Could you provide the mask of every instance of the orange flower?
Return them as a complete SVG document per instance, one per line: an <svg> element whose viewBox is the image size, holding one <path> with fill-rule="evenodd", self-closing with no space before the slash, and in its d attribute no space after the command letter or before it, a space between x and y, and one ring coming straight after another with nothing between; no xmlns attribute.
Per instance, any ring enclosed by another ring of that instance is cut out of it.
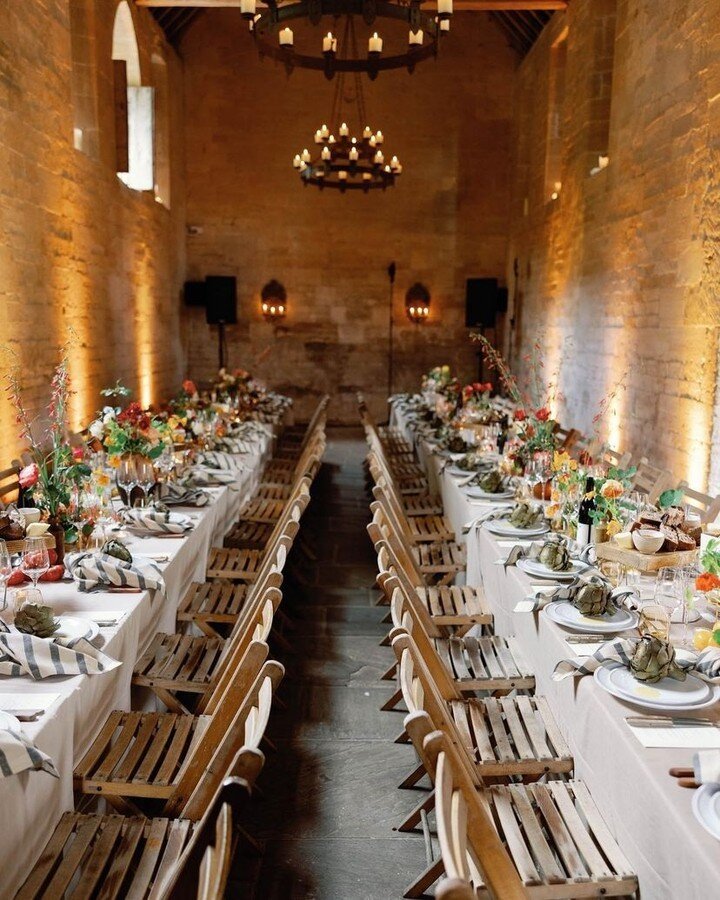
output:
<svg viewBox="0 0 720 900"><path fill-rule="evenodd" d="M607 479L600 489L601 496L605 499L616 499L622 496L624 492L624 486L618 480L612 479Z"/></svg>
<svg viewBox="0 0 720 900"><path fill-rule="evenodd" d="M715 589L720 588L720 576L705 572L697 576L695 585L697 590L705 593Z"/></svg>

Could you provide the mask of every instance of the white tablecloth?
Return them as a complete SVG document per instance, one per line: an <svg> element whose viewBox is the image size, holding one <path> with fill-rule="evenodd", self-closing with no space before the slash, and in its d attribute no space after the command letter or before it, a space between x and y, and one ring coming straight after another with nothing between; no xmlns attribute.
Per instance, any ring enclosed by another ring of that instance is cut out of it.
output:
<svg viewBox="0 0 720 900"><path fill-rule="evenodd" d="M644 900L688 900L718 896L720 880L720 843L702 829L690 810L693 792L679 787L668 774L669 767L692 765L693 749L644 749L623 719L642 712L635 707L624 704L604 692L590 676L555 683L550 676L558 660L574 655L565 640L567 634L543 614L513 612L517 602L532 593L531 580L522 571L496 564L498 559L507 557L509 542L500 542L483 528L468 532L468 584L483 584L495 616L495 631L501 635L515 635L536 678L536 691L547 698L556 720L573 753L575 761L575 777L586 782L608 826L637 872ZM459 487L459 480L444 471L438 476L446 513L461 538L463 524L479 517L487 506L470 502ZM397 427L410 429L400 410L395 413ZM434 456L429 463L438 475L442 463ZM720 721L720 709L714 712Z"/></svg>
<svg viewBox="0 0 720 900"><path fill-rule="evenodd" d="M0 678L0 710L3 706L3 695L28 694L27 708L36 708L31 695L58 695L38 722L23 724L23 730L52 758L61 776L59 780L43 772L26 772L0 781L0 898L11 897L28 874L64 811L73 809L72 771L113 709L131 709L130 683L134 664L157 632L175 632L177 606L193 580L204 581L207 554L211 545L221 545L223 536L237 519L240 507L255 489L274 440L270 434L259 441L256 452L238 457L244 464L234 485L206 489L212 494L212 502L203 508L178 508L194 520L194 528L185 538L132 538L129 543L131 551L138 558L143 554L168 556L167 563L160 563L168 592L165 600L146 592L135 594L96 592L81 594L72 583L40 584L45 601L60 614L121 613L117 626L102 628L97 643L110 656L124 664L106 674L45 679L35 683L29 678Z"/></svg>

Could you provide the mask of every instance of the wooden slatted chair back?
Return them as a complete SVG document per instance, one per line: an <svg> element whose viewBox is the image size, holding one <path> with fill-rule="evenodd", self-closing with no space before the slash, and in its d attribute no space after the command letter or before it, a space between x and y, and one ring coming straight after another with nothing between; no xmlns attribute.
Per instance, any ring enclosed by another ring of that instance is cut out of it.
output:
<svg viewBox="0 0 720 900"><path fill-rule="evenodd" d="M376 485L384 480L389 486L395 495L399 498L401 494L399 486L387 462L387 456L378 454L375 450L371 449L368 454L368 464L371 475Z"/></svg>
<svg viewBox="0 0 720 900"><path fill-rule="evenodd" d="M443 732L433 729L426 715L418 712L405 720L406 729L435 787L435 806L439 845L447 879L438 886L436 896L442 900L470 900L481 893L497 900L527 900L531 895L521 881L518 871L498 834L482 790L478 790L464 763L463 756Z"/></svg>
<svg viewBox="0 0 720 900"><path fill-rule="evenodd" d="M569 453L582 435L578 430L571 428L566 428L559 426L555 430L554 435L557 441L558 448Z"/></svg>
<svg viewBox="0 0 720 900"><path fill-rule="evenodd" d="M684 493L680 504L690 507L697 512L700 516L702 523L708 523L715 522L720 512L720 496L712 496L690 488L687 481L683 481L678 485L678 489Z"/></svg>
<svg viewBox="0 0 720 900"><path fill-rule="evenodd" d="M414 542L410 525L406 514L398 502L397 498L384 482L375 485L372 490L373 497L381 506L387 521L391 523L396 532L401 535L409 550Z"/></svg>
<svg viewBox="0 0 720 900"><path fill-rule="evenodd" d="M19 497L20 491L19 475L20 467L18 463L14 463L9 467L0 471L0 509L1 507L17 501Z"/></svg>
<svg viewBox="0 0 720 900"><path fill-rule="evenodd" d="M615 468L621 470L625 470L630 466L632 455L629 451L623 452L608 447L604 447L600 459L601 463L607 468Z"/></svg>
<svg viewBox="0 0 720 900"><path fill-rule="evenodd" d="M324 394L316 406L306 428L300 447L301 451L305 449L312 438L318 431L324 430L326 422L327 410L330 398L329 394Z"/></svg>
<svg viewBox="0 0 720 900"><path fill-rule="evenodd" d="M375 501L370 505L373 517L368 527L368 531L374 544L378 534L374 527L371 532L370 525L377 526L380 535L397 561L399 566L410 581L416 582L417 587L424 586L424 581L418 570L413 557L410 544L405 534L401 532L396 524L388 514L386 509L379 501Z"/></svg>
<svg viewBox="0 0 720 900"><path fill-rule="evenodd" d="M183 853L174 868L154 886L152 896L160 900L220 900L224 897L234 846L234 835L250 796L250 785L240 777L225 778L203 817L196 825Z"/></svg>
<svg viewBox="0 0 720 900"><path fill-rule="evenodd" d="M242 746L244 735L244 723L260 685L267 674L266 663L282 677L282 666L267 659L269 648L265 642L252 641L239 664L233 668L222 696L196 736L179 772L171 795L165 803L163 815L186 818L196 822L200 819L229 769L233 759Z"/></svg>
<svg viewBox="0 0 720 900"><path fill-rule="evenodd" d="M631 484L632 489L647 494L648 500L651 504L655 503L662 492L671 487L674 479L668 469L662 469L652 465L643 457L639 462Z"/></svg>

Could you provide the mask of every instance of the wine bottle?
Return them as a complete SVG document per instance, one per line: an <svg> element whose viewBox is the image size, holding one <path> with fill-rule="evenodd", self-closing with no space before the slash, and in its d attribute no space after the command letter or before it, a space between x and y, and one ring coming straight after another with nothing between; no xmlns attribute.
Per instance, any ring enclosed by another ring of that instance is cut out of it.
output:
<svg viewBox="0 0 720 900"><path fill-rule="evenodd" d="M587 546L590 542L590 535L593 522L591 513L595 510L596 506L594 495L594 477L587 476L585 486L585 493L579 505L577 535L577 543L580 548Z"/></svg>

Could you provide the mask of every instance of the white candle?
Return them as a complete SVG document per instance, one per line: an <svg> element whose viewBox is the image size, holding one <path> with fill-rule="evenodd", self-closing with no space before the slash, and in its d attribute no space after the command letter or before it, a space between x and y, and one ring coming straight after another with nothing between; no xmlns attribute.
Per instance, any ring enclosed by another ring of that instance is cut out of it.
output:
<svg viewBox="0 0 720 900"><path fill-rule="evenodd" d="M335 52L337 45L337 41L334 37L331 32L328 32L327 36L323 38L323 53Z"/></svg>
<svg viewBox="0 0 720 900"><path fill-rule="evenodd" d="M415 34L410 30L408 41L411 46L415 45L415 46L423 44L423 36L424 34L422 29L419 29Z"/></svg>
<svg viewBox="0 0 720 900"><path fill-rule="evenodd" d="M326 138L329 136L329 130L326 124L322 124L320 131L323 137Z"/></svg>
<svg viewBox="0 0 720 900"><path fill-rule="evenodd" d="M349 159L352 161L357 161L359 157L358 151L356 147L353 146L350 150L349 155Z"/></svg>
<svg viewBox="0 0 720 900"><path fill-rule="evenodd" d="M334 144L336 141L335 137L331 134L328 139L328 143L330 144Z"/></svg>
<svg viewBox="0 0 720 900"><path fill-rule="evenodd" d="M371 180L372 176L370 172L364 172L362 175L363 181L367 181Z"/></svg>
<svg viewBox="0 0 720 900"><path fill-rule="evenodd" d="M379 129L375 136L376 142L378 145L382 144L384 140L384 136L380 130Z"/></svg>
<svg viewBox="0 0 720 900"><path fill-rule="evenodd" d="M295 154L293 161L293 167L298 168L300 168L302 161L300 155Z"/></svg>
<svg viewBox="0 0 720 900"><path fill-rule="evenodd" d="M294 37L293 32L288 26L279 32L279 40L280 46L292 47L294 42Z"/></svg>
<svg viewBox="0 0 720 900"><path fill-rule="evenodd" d="M322 143L323 139L322 134L320 130L317 130L314 137L315 143Z"/></svg>
<svg viewBox="0 0 720 900"><path fill-rule="evenodd" d="M328 146L324 147L321 153L321 158L326 161L329 161L331 158L331 152Z"/></svg>
<svg viewBox="0 0 720 900"><path fill-rule="evenodd" d="M398 175L402 173L402 165L398 163L394 170L396 175Z"/></svg>
<svg viewBox="0 0 720 900"><path fill-rule="evenodd" d="M397 157L398 156L393 156L390 161L390 165L393 170L397 169L399 165L399 161Z"/></svg>
<svg viewBox="0 0 720 900"><path fill-rule="evenodd" d="M368 41L368 53L381 53L383 45L383 40L379 37L376 31Z"/></svg>
<svg viewBox="0 0 720 900"><path fill-rule="evenodd" d="M384 156L382 152L383 151L378 150L374 156L374 160L375 164L382 165L384 162Z"/></svg>
<svg viewBox="0 0 720 900"><path fill-rule="evenodd" d="M377 142L374 134L370 137L369 141L369 145L374 148L375 147Z"/></svg>
<svg viewBox="0 0 720 900"><path fill-rule="evenodd" d="M443 15L451 15L453 12L453 0L438 0L437 4L437 8L438 14Z"/></svg>
<svg viewBox="0 0 720 900"><path fill-rule="evenodd" d="M363 139L367 139L371 138L373 133L372 132L369 126L365 126L365 127L363 131Z"/></svg>
<svg viewBox="0 0 720 900"><path fill-rule="evenodd" d="M339 135L342 137L347 137L349 133L349 129L348 125L344 122L340 125L339 130Z"/></svg>
<svg viewBox="0 0 720 900"><path fill-rule="evenodd" d="M301 160L306 163L309 163L311 160L311 156L309 151L306 147L302 152L301 156Z"/></svg>
<svg viewBox="0 0 720 900"><path fill-rule="evenodd" d="M256 11L256 4L255 0L241 0L241 14L247 16L254 16Z"/></svg>
<svg viewBox="0 0 720 900"><path fill-rule="evenodd" d="M338 172L338 176L339 180L343 181L347 179L347 171L345 170L341 170Z"/></svg>
<svg viewBox="0 0 720 900"><path fill-rule="evenodd" d="M450 28L450 23L449 19L441 19L440 22L440 32L449 32Z"/></svg>

